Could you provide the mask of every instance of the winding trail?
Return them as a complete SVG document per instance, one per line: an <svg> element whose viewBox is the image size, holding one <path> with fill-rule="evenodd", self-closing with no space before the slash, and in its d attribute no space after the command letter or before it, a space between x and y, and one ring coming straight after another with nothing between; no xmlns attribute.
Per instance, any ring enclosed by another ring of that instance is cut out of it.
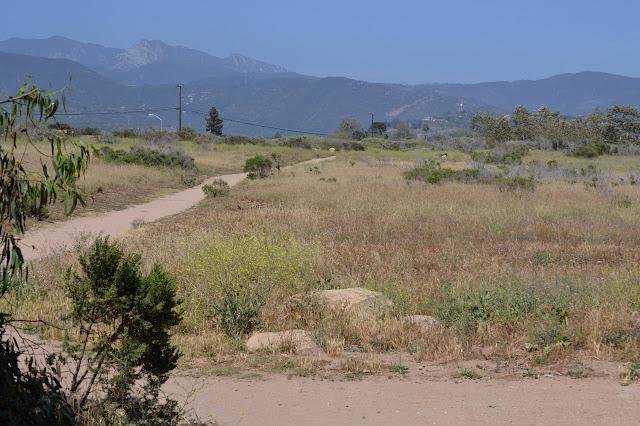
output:
<svg viewBox="0 0 640 426"><path fill-rule="evenodd" d="M41 258L67 247L78 237L89 234L116 237L131 229L133 221L138 220L146 222L152 222L162 218L182 212L202 201L205 197L201 187L210 183L215 179L224 179L231 187L235 185L246 177L246 173L231 174L211 177L198 186L142 204L118 211L110 211L96 216L75 218L67 221L54 223L31 232L27 232L21 240L21 248L25 260L33 260ZM318 158L285 167L286 169L300 165L317 163L336 158L334 157Z"/></svg>

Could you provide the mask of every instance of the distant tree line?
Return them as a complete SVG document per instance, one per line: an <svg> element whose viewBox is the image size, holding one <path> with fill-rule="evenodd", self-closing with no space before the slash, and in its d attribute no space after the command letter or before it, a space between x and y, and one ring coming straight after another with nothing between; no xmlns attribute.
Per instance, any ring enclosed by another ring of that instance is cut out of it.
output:
<svg viewBox="0 0 640 426"><path fill-rule="evenodd" d="M611 145L622 144L640 144L640 110L630 106L623 106L615 105L603 111L597 108L593 113L586 116L580 115L570 119L556 110L552 112L548 107L544 106L534 111L529 111L526 107L519 105L508 115L493 116L489 111L484 113L478 112L473 118L470 128L478 135L484 138L490 146L510 140L530 141L546 139L552 143L553 149L563 149L568 143L577 145L592 146L600 153L606 153L611 149Z"/></svg>

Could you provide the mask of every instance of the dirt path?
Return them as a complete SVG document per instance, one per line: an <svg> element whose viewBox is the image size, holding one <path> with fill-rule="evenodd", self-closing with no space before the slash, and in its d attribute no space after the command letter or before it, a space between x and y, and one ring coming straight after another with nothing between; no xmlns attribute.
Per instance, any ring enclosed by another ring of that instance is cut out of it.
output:
<svg viewBox="0 0 640 426"><path fill-rule="evenodd" d="M231 186L235 185L246 177L246 173L233 174L211 177L198 186L142 204L118 211L111 211L95 216L75 218L64 222L51 224L32 232L27 232L21 241L22 254L26 260L34 260L48 255L70 245L77 237L88 234L99 235L118 236L132 228L132 222L137 220L147 222L152 222L164 217L179 213L193 206L205 198L202 188L203 185L209 184L215 179L223 179ZM313 159L299 164L312 164L335 158L335 157Z"/></svg>
<svg viewBox="0 0 640 426"><path fill-rule="evenodd" d="M173 379L167 388L178 396L190 389L199 389L191 398L189 417L227 425L350 425L503 424L567 425L590 424L625 425L640 424L640 383L624 387L613 377L578 379L562 376L531 378L484 378L480 380L452 379L451 375L439 377L426 377L388 378L384 376L372 377L354 381L296 377L288 378L284 375L267 375L257 379L244 379L225 377L208 377L204 380L182 377Z"/></svg>

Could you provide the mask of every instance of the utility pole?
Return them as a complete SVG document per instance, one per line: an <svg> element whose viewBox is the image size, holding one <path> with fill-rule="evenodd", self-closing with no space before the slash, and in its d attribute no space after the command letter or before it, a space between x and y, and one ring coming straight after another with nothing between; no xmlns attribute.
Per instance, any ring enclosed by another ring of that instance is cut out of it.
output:
<svg viewBox="0 0 640 426"><path fill-rule="evenodd" d="M179 109L178 107L179 113L179 118L178 116L179 126L178 131L179 131L183 130L181 128L181 90L184 85L177 85L176 87L180 88L179 89Z"/></svg>
<svg viewBox="0 0 640 426"><path fill-rule="evenodd" d="M373 126L374 122L374 117L375 113L369 113L369 115L371 115L371 136L373 139L374 135L374 130Z"/></svg>

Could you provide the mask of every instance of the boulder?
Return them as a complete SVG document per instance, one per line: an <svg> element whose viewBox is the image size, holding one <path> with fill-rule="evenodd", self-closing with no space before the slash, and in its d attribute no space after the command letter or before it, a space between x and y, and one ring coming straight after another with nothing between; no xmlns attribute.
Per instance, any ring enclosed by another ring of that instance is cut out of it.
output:
<svg viewBox="0 0 640 426"><path fill-rule="evenodd" d="M291 350L301 354L315 355L321 352L320 348L315 343L308 332L304 330L286 330L288 331L259 333L255 334L247 341L246 346L249 351L256 351L261 349L265 349L273 351L284 350Z"/></svg>

